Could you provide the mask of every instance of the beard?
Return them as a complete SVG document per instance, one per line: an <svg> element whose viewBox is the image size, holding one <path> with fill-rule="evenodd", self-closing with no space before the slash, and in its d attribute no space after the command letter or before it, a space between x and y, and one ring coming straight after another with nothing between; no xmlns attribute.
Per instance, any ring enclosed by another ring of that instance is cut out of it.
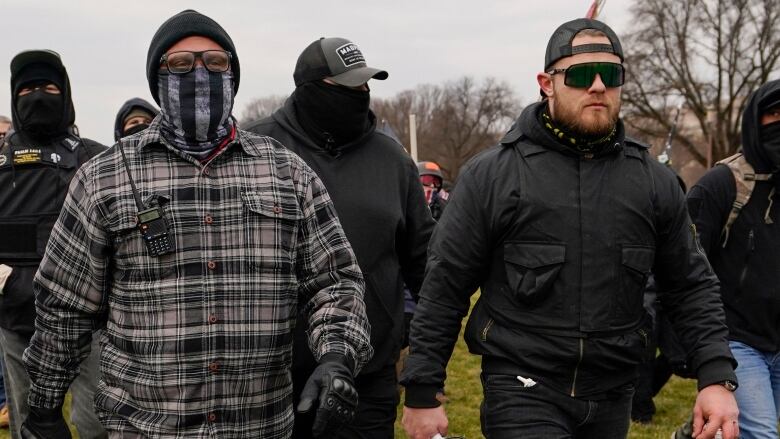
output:
<svg viewBox="0 0 780 439"><path fill-rule="evenodd" d="M563 129L571 135L579 138L597 140L609 135L614 129L619 118L619 108L606 103L607 107L606 111L591 111L584 109L579 109L574 105L567 105L561 101L557 101L554 110L554 120ZM589 111L589 115L583 116L584 111Z"/></svg>

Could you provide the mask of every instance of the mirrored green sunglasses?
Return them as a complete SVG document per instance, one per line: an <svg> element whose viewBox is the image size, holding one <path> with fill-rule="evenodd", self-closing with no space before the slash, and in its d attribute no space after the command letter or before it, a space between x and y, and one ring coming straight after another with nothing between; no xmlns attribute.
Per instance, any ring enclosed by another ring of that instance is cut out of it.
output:
<svg viewBox="0 0 780 439"><path fill-rule="evenodd" d="M589 88L592 84L598 74L605 86L610 88L623 86L625 78L625 70L623 65L618 63L602 62L589 62L572 65L566 68L556 69L552 69L547 72L552 75L559 73L565 73L564 85L577 88Z"/></svg>

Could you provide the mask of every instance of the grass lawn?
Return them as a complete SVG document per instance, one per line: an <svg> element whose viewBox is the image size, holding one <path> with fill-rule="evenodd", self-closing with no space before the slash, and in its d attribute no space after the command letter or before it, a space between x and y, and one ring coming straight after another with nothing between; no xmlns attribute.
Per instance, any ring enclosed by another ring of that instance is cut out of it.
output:
<svg viewBox="0 0 780 439"><path fill-rule="evenodd" d="M479 357L469 354L461 335L448 366L446 387L448 402L446 408L450 425L449 431L450 435L463 435L468 439L483 438L480 430L479 407L482 400L482 389L479 376L481 370ZM632 423L628 438L633 439L668 439L673 431L687 420L694 403L696 391L695 381L673 377L654 400L657 408L657 412L651 424L646 426L640 424ZM399 407L395 438L406 438L400 423L401 411Z"/></svg>

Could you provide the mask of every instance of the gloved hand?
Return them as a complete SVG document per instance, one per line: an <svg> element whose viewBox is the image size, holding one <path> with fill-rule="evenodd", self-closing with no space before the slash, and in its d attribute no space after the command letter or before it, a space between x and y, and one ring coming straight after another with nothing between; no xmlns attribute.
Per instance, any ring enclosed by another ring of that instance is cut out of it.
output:
<svg viewBox="0 0 780 439"><path fill-rule="evenodd" d="M20 429L21 439L71 439L72 437L69 429L62 415L62 406L50 409L37 407L30 407L30 412Z"/></svg>
<svg viewBox="0 0 780 439"><path fill-rule="evenodd" d="M301 413L306 413L312 410L317 402L316 414L312 429L313 435L319 437L334 431L341 426L349 423L353 419L358 402L358 395L354 385L351 366L349 367L347 358L339 354L326 354L321 358L320 363L309 378L301 394L300 401L296 410Z"/></svg>

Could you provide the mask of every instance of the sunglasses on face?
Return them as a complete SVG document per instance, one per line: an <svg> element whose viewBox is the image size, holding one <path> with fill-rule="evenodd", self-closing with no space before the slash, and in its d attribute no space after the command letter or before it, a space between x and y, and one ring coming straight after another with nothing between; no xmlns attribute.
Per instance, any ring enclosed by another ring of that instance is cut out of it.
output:
<svg viewBox="0 0 780 439"><path fill-rule="evenodd" d="M560 73L565 73L565 85L576 88L589 88L594 81L597 75L599 75L603 84L609 88L618 87L624 85L625 75L625 70L622 64L606 62L591 62L572 65L566 68L556 69L552 69L546 73L553 75Z"/></svg>

